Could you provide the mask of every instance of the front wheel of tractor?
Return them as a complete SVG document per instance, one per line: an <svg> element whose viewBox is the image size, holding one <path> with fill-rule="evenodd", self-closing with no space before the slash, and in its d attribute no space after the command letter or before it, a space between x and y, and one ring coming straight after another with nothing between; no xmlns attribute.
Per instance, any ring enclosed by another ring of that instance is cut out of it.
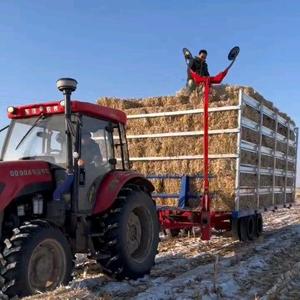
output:
<svg viewBox="0 0 300 300"><path fill-rule="evenodd" d="M22 297L41 292L46 292L54 289L62 284L67 284L71 279L71 275L73 267L73 257L69 243L65 236L58 228L54 227L45 221L36 220L34 221L25 223L21 226L13 230L12 236L3 243L5 243L1 261L1 274L3 278L2 287L2 292L10 298L16 296Z"/></svg>

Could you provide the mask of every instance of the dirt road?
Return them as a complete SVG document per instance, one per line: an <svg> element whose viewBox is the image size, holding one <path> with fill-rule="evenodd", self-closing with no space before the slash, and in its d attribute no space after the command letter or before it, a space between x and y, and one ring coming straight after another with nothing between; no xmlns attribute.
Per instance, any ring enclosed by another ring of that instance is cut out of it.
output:
<svg viewBox="0 0 300 300"><path fill-rule="evenodd" d="M27 299L147 299L151 300L164 299L300 299L300 204L290 209L284 209L273 213L269 212L264 215L264 235L254 242L243 243L234 240L230 237L216 236L209 242L202 242L199 237L180 237L176 239L162 241L160 245L160 252L157 257L155 266L150 275L136 281L131 280L119 282L110 279L103 275L95 263L82 256L79 256L76 271L76 278L68 287L64 287L46 295L39 295Z"/></svg>

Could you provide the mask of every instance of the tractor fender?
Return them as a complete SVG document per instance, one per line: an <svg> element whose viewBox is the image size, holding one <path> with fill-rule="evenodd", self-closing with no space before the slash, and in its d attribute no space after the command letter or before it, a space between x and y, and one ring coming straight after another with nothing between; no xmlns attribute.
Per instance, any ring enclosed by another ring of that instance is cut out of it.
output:
<svg viewBox="0 0 300 300"><path fill-rule="evenodd" d="M155 188L152 183L148 180L141 174L137 172L133 171L129 171L115 170L108 173L102 181L97 191L96 198L93 210L92 209L92 214L97 214L101 213L105 211L112 206L120 191L125 184L129 183L133 183L144 187L149 193L153 192Z"/></svg>

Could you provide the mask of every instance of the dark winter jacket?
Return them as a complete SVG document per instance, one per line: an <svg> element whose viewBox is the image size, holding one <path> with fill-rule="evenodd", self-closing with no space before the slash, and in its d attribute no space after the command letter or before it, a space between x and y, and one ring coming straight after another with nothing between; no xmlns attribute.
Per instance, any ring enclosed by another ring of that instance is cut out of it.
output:
<svg viewBox="0 0 300 300"><path fill-rule="evenodd" d="M194 57L190 62L189 68L193 71L197 73L198 75L206 77L210 75L208 71L208 66L206 62L204 60L204 62L197 57ZM190 79L190 74L189 77Z"/></svg>
<svg viewBox="0 0 300 300"><path fill-rule="evenodd" d="M102 161L102 156L100 151L99 146L95 141L91 139L89 143L82 145L81 150L81 158L88 164L96 164Z"/></svg>

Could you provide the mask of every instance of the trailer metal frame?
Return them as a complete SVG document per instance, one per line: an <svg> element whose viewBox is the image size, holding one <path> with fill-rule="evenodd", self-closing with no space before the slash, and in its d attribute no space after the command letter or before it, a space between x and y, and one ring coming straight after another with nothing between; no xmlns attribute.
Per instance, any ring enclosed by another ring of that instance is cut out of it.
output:
<svg viewBox="0 0 300 300"><path fill-rule="evenodd" d="M195 155L156 157L139 157L131 158L131 161L153 161L189 159L202 159L204 168L203 176L203 195L190 195L188 189L188 176L182 177L181 190L179 194L154 194L153 198L179 198L178 207L158 207L158 213L161 229L190 229L195 226L201 228L201 239L210 240L212 233L212 229L221 230L232 230L240 240L251 239L262 232L262 221L261 212L271 209L275 210L281 207L290 207L292 203L287 203L286 195L290 193L295 196L296 161L297 157L298 129L294 126L289 118L283 118L277 110L273 110L262 103L247 95L240 90L238 105L233 106L209 108L209 93L211 85L221 83L233 63L228 68L214 77L202 77L190 70L189 70L195 84L204 86L203 109L163 112L133 115L129 115L128 119L163 117L203 113L203 131L153 133L134 135L129 135L127 139L160 138L190 136L203 136L203 155ZM211 209L211 196L209 192L209 159L217 159L224 158L236 159L235 206L234 211L216 211ZM237 133L237 152L233 153L209 155L208 149L209 135L216 134L232 134ZM238 110L238 128L212 130L208 129L209 112ZM255 144L242 139L243 127L259 133L259 143ZM241 163L241 151L256 153L258 157L258 164L254 165ZM256 186L240 186L240 174L257 174ZM244 196L256 196L256 208L246 209L241 209L240 199ZM260 113L260 119L258 123L244 116L243 109L246 105ZM260 195L272 194L272 207L262 207L260 201ZM194 209L185 207L186 199L199 196L199 206ZM261 167L262 155L273 157L273 167ZM261 145L264 135L274 140L274 149ZM272 176L272 186L261 186L261 175ZM264 115L274 120L276 125L274 130L264 126ZM178 175L153 175L151 179L178 179ZM284 194L284 202L278 206L275 202L275 195L280 193ZM276 169L276 163L277 159L285 160L285 169ZM287 128L287 138L278 132L278 124ZM284 177L284 186L276 186L276 176ZM286 145L286 153L277 150L278 141ZM295 148L295 156L289 155L289 147ZM288 163L294 163L294 170L289 172ZM294 178L293 184L288 187L288 178ZM294 131L294 140L290 138L290 131ZM255 228L255 232L251 229Z"/></svg>
<svg viewBox="0 0 300 300"><path fill-rule="evenodd" d="M238 105L234 106L217 107L209 108L208 112L221 111L229 111L234 110L238 111L238 127L234 128L213 130L208 130L208 135L219 134L226 134L237 133L237 153L212 154L208 155L208 159L222 159L227 158L236 159L235 201L235 211L234 215L245 215L245 213L239 211L239 204L240 196L257 196L272 193L272 202L273 206L260 209L258 200L256 210L247 210L248 212L272 210L282 206L275 204L275 194L284 193L284 194L295 193L295 181L292 187L287 185L287 178L296 178L296 171L287 171L287 162L296 164L297 158L297 150L295 157L277 150L277 141L286 143L287 147L291 146L297 149L298 139L298 128L293 125L289 120L280 116L277 109L273 111L253 98L247 95L240 88L239 95ZM254 153L258 153L258 158L260 162L262 155L274 158L273 168L264 168L264 167L246 164L241 164L240 159L241 151L246 151ZM240 186L239 182L241 173L249 174L266 175L273 176L272 185L261 187L258 180L256 188L250 187ZM274 149L261 145L261 139L258 145L242 139L241 132L244 127L254 131L259 132L261 137L266 136L274 138L275 145ZM136 135L129 135L127 139L156 138L174 137L185 136L203 136L204 130L199 131L158 133L154 134ZM129 115L127 119L155 118L175 115L194 114L202 114L204 109L189 110L174 112L165 112L133 115ZM183 156L137 157L132 157L130 161L154 161L187 160L194 160L203 159L204 155L181 155ZM247 105L260 112L261 119L259 124L242 115L242 109ZM295 135L294 141L278 133L278 123L293 131ZM274 131L262 125L262 120L264 115L270 117L275 120L276 127ZM275 180L276 176L282 176L286 178L284 187L275 186ZM276 159L286 160L286 169L276 169Z"/></svg>

